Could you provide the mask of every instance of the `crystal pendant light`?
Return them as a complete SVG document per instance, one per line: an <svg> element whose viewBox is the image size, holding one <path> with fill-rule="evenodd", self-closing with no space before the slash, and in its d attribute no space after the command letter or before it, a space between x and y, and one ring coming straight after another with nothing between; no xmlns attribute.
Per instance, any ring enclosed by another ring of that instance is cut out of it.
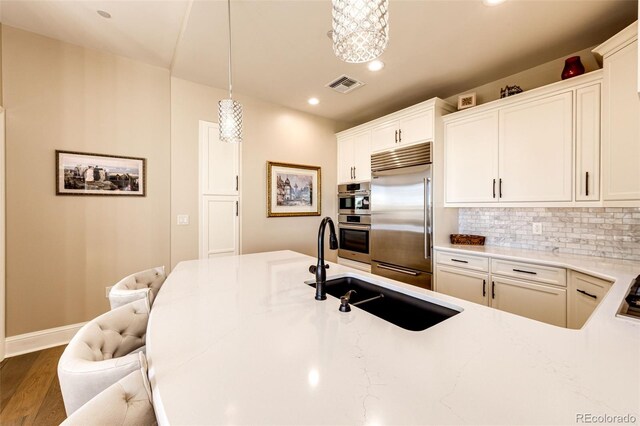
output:
<svg viewBox="0 0 640 426"><path fill-rule="evenodd" d="M219 136L221 141L231 143L238 143L242 141L242 106L232 98L232 71L231 48L231 25L230 0L227 0L228 6L229 52L228 50L229 69L229 99L224 99L219 101Z"/></svg>
<svg viewBox="0 0 640 426"><path fill-rule="evenodd" d="M388 9L388 0L332 0L333 28L332 40L334 52L339 59L349 63L364 63L377 58L384 52L389 40Z"/></svg>

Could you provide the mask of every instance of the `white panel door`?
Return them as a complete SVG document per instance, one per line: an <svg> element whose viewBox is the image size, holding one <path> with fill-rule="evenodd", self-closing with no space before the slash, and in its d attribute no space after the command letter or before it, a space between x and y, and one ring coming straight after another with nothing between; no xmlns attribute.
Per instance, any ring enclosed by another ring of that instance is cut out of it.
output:
<svg viewBox="0 0 640 426"><path fill-rule="evenodd" d="M479 202L491 203L498 201L497 185L498 173L498 112L493 111L461 120L448 122L445 126L445 202L450 203Z"/></svg>
<svg viewBox="0 0 640 426"><path fill-rule="evenodd" d="M359 134L354 137L354 180L359 181L371 181L371 132L368 131L363 133Z"/></svg>
<svg viewBox="0 0 640 426"><path fill-rule="evenodd" d="M487 291L489 283L488 274L481 274L468 271L462 269L438 265L436 268L436 291L445 294L479 304L488 305Z"/></svg>
<svg viewBox="0 0 640 426"><path fill-rule="evenodd" d="M235 255L239 254L239 232L238 209L239 207L237 197L219 196L208 196L203 196L203 201L202 239L201 258L208 258L226 255Z"/></svg>
<svg viewBox="0 0 640 426"><path fill-rule="evenodd" d="M239 185L239 152L240 144L227 143L219 140L218 124L201 121L201 138L205 137L201 142L201 161L205 162L201 168L202 173L201 180L201 189L203 194L220 195L238 195Z"/></svg>
<svg viewBox="0 0 640 426"><path fill-rule="evenodd" d="M200 121L200 184L199 196L200 200L199 223L199 257L204 259L216 256L240 254L240 192L239 183L240 155L240 145L220 142L217 123Z"/></svg>
<svg viewBox="0 0 640 426"><path fill-rule="evenodd" d="M524 281L502 278L493 276L490 290L491 306L497 309L536 320L566 328L566 289L558 288Z"/></svg>
<svg viewBox="0 0 640 426"><path fill-rule="evenodd" d="M601 85L597 84L577 89L576 94L576 168L575 185L576 192L575 196L577 201L596 201L600 199L600 139L601 103L600 99Z"/></svg>
<svg viewBox="0 0 640 426"><path fill-rule="evenodd" d="M405 146L431 140L432 142L434 135L434 109L427 109L429 110L419 112L415 114L409 115L400 119L399 128L399 142L401 146Z"/></svg>
<svg viewBox="0 0 640 426"><path fill-rule="evenodd" d="M639 165L640 151L640 100L636 90L638 41L636 41L612 55L605 60L604 75L603 148L603 197L604 201L613 200L640 200L640 169Z"/></svg>
<svg viewBox="0 0 640 426"><path fill-rule="evenodd" d="M572 91L559 94L528 102L500 110L499 161L501 202L572 201L572 168L573 124Z"/></svg>
<svg viewBox="0 0 640 426"><path fill-rule="evenodd" d="M391 121L378 125L372 129L371 146L371 151L375 153L391 149L398 147L398 121Z"/></svg>
<svg viewBox="0 0 640 426"><path fill-rule="evenodd" d="M353 176L354 158L354 137L339 138L337 142L338 146L338 184L348 183L354 180Z"/></svg>

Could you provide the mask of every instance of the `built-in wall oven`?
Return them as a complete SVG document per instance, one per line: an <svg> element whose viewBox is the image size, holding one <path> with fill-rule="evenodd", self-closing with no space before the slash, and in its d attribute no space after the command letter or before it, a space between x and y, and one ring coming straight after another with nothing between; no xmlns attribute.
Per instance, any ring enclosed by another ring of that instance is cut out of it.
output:
<svg viewBox="0 0 640 426"><path fill-rule="evenodd" d="M346 215L340 214L338 218L339 236L339 247L338 256L347 259L369 264L371 260L370 251L370 243L371 219L370 215Z"/></svg>
<svg viewBox="0 0 640 426"><path fill-rule="evenodd" d="M339 214L346 215L370 215L370 184L368 181L363 183L345 184L338 186Z"/></svg>

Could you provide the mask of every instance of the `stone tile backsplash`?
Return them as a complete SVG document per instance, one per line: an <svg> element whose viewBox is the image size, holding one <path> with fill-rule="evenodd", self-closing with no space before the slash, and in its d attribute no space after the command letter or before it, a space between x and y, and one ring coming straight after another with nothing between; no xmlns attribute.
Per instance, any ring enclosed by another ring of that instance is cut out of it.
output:
<svg viewBox="0 0 640 426"><path fill-rule="evenodd" d="M482 235L486 237L485 245L502 246L538 250L552 250L557 247L560 253L580 254L640 261L640 208L460 208L459 213L459 233ZM542 235L534 235L531 225L535 222L542 223Z"/></svg>

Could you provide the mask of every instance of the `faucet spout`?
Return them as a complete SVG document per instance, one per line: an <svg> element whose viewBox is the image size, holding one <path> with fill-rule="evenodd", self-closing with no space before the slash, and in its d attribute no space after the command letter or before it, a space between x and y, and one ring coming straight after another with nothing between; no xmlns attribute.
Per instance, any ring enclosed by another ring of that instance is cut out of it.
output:
<svg viewBox="0 0 640 426"><path fill-rule="evenodd" d="M326 282L326 271L329 267L329 265L325 265L324 254L324 245L325 229L328 224L330 232L329 243L330 250L336 250L338 247L338 240L336 235L334 223L330 217L325 217L321 222L318 233L318 258L317 265L309 267L310 272L315 274L316 280L316 291L315 300L326 300L326 294L325 286Z"/></svg>

